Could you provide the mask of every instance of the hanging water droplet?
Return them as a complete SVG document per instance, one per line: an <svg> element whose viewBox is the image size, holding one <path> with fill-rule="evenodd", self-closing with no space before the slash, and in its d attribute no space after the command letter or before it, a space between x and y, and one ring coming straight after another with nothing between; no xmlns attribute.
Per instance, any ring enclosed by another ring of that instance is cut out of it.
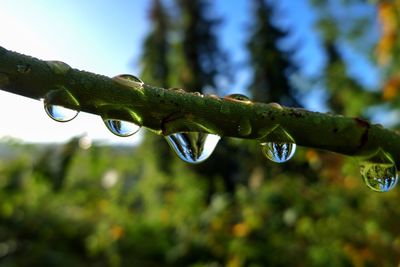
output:
<svg viewBox="0 0 400 267"><path fill-rule="evenodd" d="M220 100L220 97L216 96L218 95L212 94L207 94L206 97Z"/></svg>
<svg viewBox="0 0 400 267"><path fill-rule="evenodd" d="M212 134L203 133L195 132L181 132L166 136L166 140L180 158L184 161L189 163L196 164L202 162L210 157L220 139L220 136Z"/></svg>
<svg viewBox="0 0 400 267"><path fill-rule="evenodd" d="M364 181L368 187L374 191L381 192L386 192L394 188L397 183L398 179L397 171L396 166L392 163L378 163L364 162L360 164L360 169L361 175Z"/></svg>
<svg viewBox="0 0 400 267"><path fill-rule="evenodd" d="M199 92L192 92L191 94L195 95L196 96L204 97L204 95L203 95Z"/></svg>
<svg viewBox="0 0 400 267"><path fill-rule="evenodd" d="M296 150L296 144L294 143L288 143L284 142L278 143L272 142L269 142L265 143L261 143L262 149L263 154L269 159L274 162L278 163L282 163L287 161L290 160L293 156Z"/></svg>
<svg viewBox="0 0 400 267"><path fill-rule="evenodd" d="M61 122L66 122L70 121L76 117L79 112L79 111L74 110L57 105L48 104L45 100L44 104L44 108L49 117L56 121Z"/></svg>
<svg viewBox="0 0 400 267"><path fill-rule="evenodd" d="M127 137L132 135L139 131L141 127L137 125L134 123L126 121L113 119L105 119L103 120L107 128L114 134L121 137Z"/></svg>
<svg viewBox="0 0 400 267"><path fill-rule="evenodd" d="M251 102L250 98L244 95L240 94L232 94L225 96L224 99L236 101L243 102L251 103Z"/></svg>
<svg viewBox="0 0 400 267"><path fill-rule="evenodd" d="M123 74L113 77L112 79L120 83L129 85L130 82L137 83L141 85L145 84L144 83L142 80L135 76L130 74Z"/></svg>

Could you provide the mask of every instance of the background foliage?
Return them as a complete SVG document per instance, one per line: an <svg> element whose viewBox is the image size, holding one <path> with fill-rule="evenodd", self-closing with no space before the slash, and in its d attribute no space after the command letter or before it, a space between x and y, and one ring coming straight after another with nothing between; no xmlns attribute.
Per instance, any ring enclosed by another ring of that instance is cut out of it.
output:
<svg viewBox="0 0 400 267"><path fill-rule="evenodd" d="M283 165L272 164L262 156L258 145L247 141L223 138L211 158L200 165L190 166L178 160L162 138L147 133L142 144L136 147L108 147L89 143L85 137L78 137L63 145L29 145L3 139L0 149L0 266L340 266L396 266L400 258L400 209L397 203L400 195L397 189L383 195L369 191L360 178L357 160L301 147L293 160ZM303 107L314 90L323 90L326 107L331 111L351 116L361 116L374 120L377 115L384 116L395 110L399 99L398 89L400 82L398 59L399 41L399 1L384 1L372 4L360 0L338 1L313 1L318 23L314 26L325 48L326 64L318 77L309 77L303 73L295 56L301 42L284 46L279 43L290 37L291 31L278 25L274 18L284 16L273 1L253 0L250 16L254 21L248 26L248 62L242 63L252 70L247 92L258 102L279 102L286 105ZM164 87L180 87L190 90L223 95L229 92L224 84L233 79L237 65L231 61L219 44L217 30L223 19L211 15L212 1L168 1L154 0L149 15L152 27L143 45L141 78L147 83ZM344 49L351 49L382 70L382 88L370 88L349 73ZM379 36L374 39L369 30L375 22L381 29ZM398 121L387 121L396 129Z"/></svg>

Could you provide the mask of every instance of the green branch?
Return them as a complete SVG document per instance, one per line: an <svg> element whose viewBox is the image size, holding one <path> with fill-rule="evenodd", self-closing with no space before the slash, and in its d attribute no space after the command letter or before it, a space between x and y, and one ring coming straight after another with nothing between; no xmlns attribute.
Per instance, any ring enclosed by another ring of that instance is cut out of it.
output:
<svg viewBox="0 0 400 267"><path fill-rule="evenodd" d="M224 136L258 140L262 142L294 142L298 145L331 151L352 156L368 157L382 150L391 156L400 168L400 136L395 132L357 118L349 118L338 115L325 114L298 109L282 107L276 103L266 104L228 98L222 98L177 90L158 88L148 85L111 78L71 68L67 64L56 61L44 61L0 48L0 89L35 99L46 99L50 103L115 119L130 121L164 135L184 131L192 131L212 133Z"/></svg>

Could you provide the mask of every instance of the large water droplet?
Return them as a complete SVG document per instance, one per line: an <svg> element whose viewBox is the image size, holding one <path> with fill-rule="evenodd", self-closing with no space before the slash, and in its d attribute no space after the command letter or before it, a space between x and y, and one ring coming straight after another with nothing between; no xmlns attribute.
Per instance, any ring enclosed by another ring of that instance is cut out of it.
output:
<svg viewBox="0 0 400 267"><path fill-rule="evenodd" d="M125 84L131 82L137 83L141 85L145 84L144 83L142 80L135 76L130 74L120 74L122 75L118 75L112 78L113 79L118 82Z"/></svg>
<svg viewBox="0 0 400 267"><path fill-rule="evenodd" d="M269 106L277 109L283 109L281 105L280 104L275 102L272 102L268 104Z"/></svg>
<svg viewBox="0 0 400 267"><path fill-rule="evenodd" d="M44 104L44 108L49 117L56 121L61 122L66 122L70 121L76 117L78 115L79 111L78 111L63 107L64 106L54 105L50 104L45 101Z"/></svg>
<svg viewBox="0 0 400 267"><path fill-rule="evenodd" d="M235 101L250 103L251 103L251 102L250 98L244 95L240 94L232 94L225 96L224 99Z"/></svg>
<svg viewBox="0 0 400 267"><path fill-rule="evenodd" d="M212 94L207 94L206 97L215 99L220 100L220 97L216 96L218 95Z"/></svg>
<svg viewBox="0 0 400 267"><path fill-rule="evenodd" d="M265 143L261 143L262 149L263 154L269 159L274 162L278 163L282 163L287 161L290 160L293 156L296 150L296 144L294 143L288 143L284 142L278 143L272 142L269 142Z"/></svg>
<svg viewBox="0 0 400 267"><path fill-rule="evenodd" d="M398 181L398 177L396 167L393 163L379 163L363 162L360 166L361 175L364 181L368 187L374 191L381 192L386 192L394 188Z"/></svg>
<svg viewBox="0 0 400 267"><path fill-rule="evenodd" d="M166 140L173 149L182 160L189 163L196 164L202 162L210 157L220 139L220 136L212 134L203 133L195 132L180 132L182 133L177 133L166 136Z"/></svg>
<svg viewBox="0 0 400 267"><path fill-rule="evenodd" d="M69 65L63 62L59 61L46 61L47 64L55 74L64 74L68 72L71 68Z"/></svg>
<svg viewBox="0 0 400 267"><path fill-rule="evenodd" d="M127 137L132 135L139 131L141 127L137 125L134 123L126 121L113 119L104 119L104 122L108 129L114 134L121 137Z"/></svg>

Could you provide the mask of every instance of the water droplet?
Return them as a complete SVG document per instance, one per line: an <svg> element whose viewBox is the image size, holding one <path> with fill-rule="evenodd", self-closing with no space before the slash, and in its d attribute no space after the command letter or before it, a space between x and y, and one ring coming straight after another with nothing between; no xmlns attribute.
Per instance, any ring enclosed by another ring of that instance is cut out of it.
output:
<svg viewBox="0 0 400 267"><path fill-rule="evenodd" d="M73 110L62 106L49 104L48 104L45 100L44 105L45 110L49 117L56 121L61 122L66 122L70 121L76 117L79 112L80 111Z"/></svg>
<svg viewBox="0 0 400 267"><path fill-rule="evenodd" d="M393 163L378 163L364 162L360 164L360 169L361 175L364 181L368 187L374 191L381 192L386 192L394 188L398 181L398 177L396 167Z"/></svg>
<svg viewBox="0 0 400 267"><path fill-rule="evenodd" d="M231 94L226 96L223 98L227 100L231 100L235 101L251 103L251 102L250 98L244 95L240 94Z"/></svg>
<svg viewBox="0 0 400 267"><path fill-rule="evenodd" d="M218 95L212 94L207 94L206 97L215 99L220 100L220 97L216 96Z"/></svg>
<svg viewBox="0 0 400 267"><path fill-rule="evenodd" d="M166 136L166 140L173 149L182 160L189 163L196 164L202 162L210 157L220 139L220 136L212 134L203 133L195 132L181 132Z"/></svg>
<svg viewBox="0 0 400 267"><path fill-rule="evenodd" d="M144 83L142 80L135 76L130 74L120 74L122 75L118 75L112 78L113 79L118 82L122 83L123 84L129 84L130 82L137 83L141 85L145 84Z"/></svg>
<svg viewBox="0 0 400 267"><path fill-rule="evenodd" d="M168 88L168 90L177 92L182 93L186 92L185 91L184 89L176 87L170 87L172 88Z"/></svg>
<svg viewBox="0 0 400 267"><path fill-rule="evenodd" d="M127 137L132 135L139 131L141 127L137 125L134 123L126 121L113 119L104 119L104 122L108 129L114 134L121 137Z"/></svg>
<svg viewBox="0 0 400 267"><path fill-rule="evenodd" d="M17 70L20 74L21 73L25 74L30 72L31 70L31 66L28 64L21 64L17 65Z"/></svg>
<svg viewBox="0 0 400 267"><path fill-rule="evenodd" d="M268 142L266 143L261 143L262 149L263 154L269 159L274 162L279 163L281 163L286 162L292 158L296 150L296 144L294 143L288 143L284 142L278 143L272 142Z"/></svg>
<svg viewBox="0 0 400 267"><path fill-rule="evenodd" d="M283 108L280 104L275 102L272 102L268 104L269 106L277 109L283 109Z"/></svg>
<svg viewBox="0 0 400 267"><path fill-rule="evenodd" d="M68 72L71 68L69 65L63 62L59 61L46 61L47 64L55 74L64 74Z"/></svg>
<svg viewBox="0 0 400 267"><path fill-rule="evenodd" d="M193 92L190 94L197 96L204 97L204 95L203 95L199 92Z"/></svg>

